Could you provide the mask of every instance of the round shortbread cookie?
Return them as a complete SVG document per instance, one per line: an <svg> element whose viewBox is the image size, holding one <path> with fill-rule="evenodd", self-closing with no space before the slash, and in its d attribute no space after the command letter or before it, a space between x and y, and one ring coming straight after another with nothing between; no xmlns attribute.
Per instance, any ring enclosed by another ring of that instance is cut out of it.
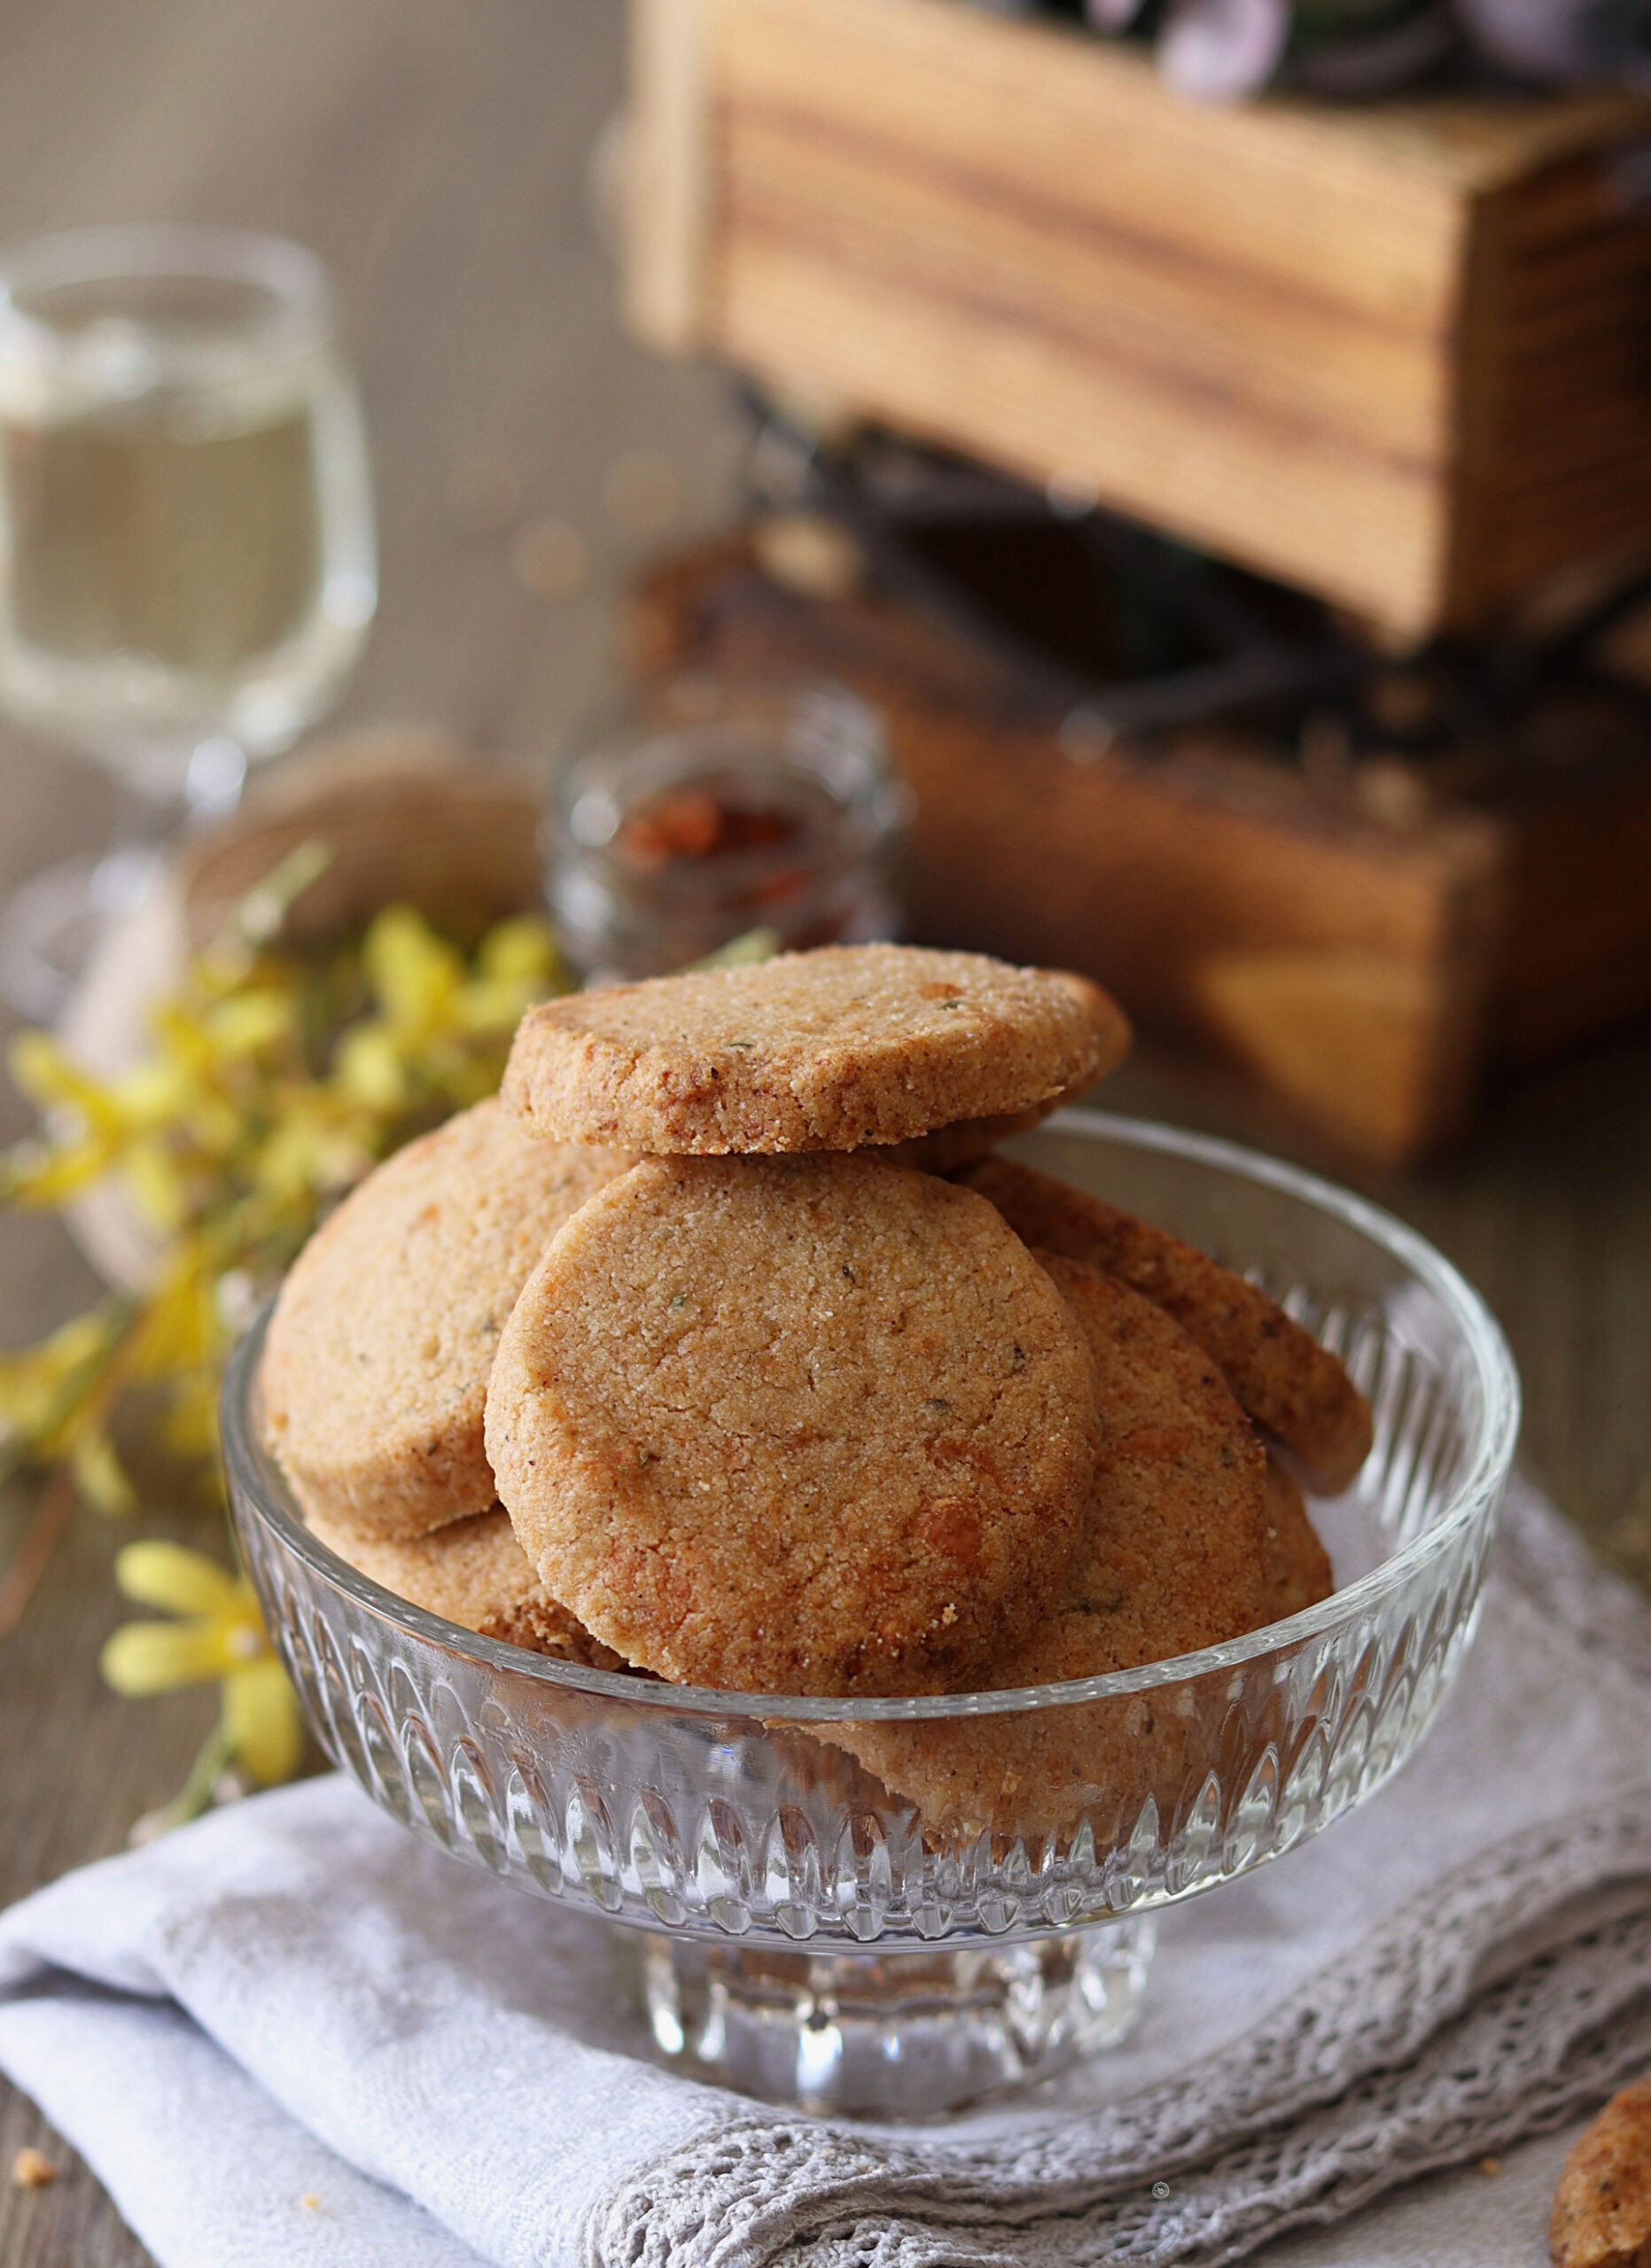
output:
<svg viewBox="0 0 1651 2268"><path fill-rule="evenodd" d="M980 955L880 944L784 955L754 966L697 972L572 996L530 1009L518 1030L504 1082L503 1097L537 1135L667 1155L845 1151L906 1141L958 1121L1033 1112L1112 1068L1128 1046L1127 1021L1105 993L1075 975L1016 967Z"/></svg>
<svg viewBox="0 0 1651 2268"><path fill-rule="evenodd" d="M1161 1309L1094 1269L1044 1254L1044 1263L1083 1327L1096 1370L1102 1441L1079 1550L1056 1608L1014 1651L1001 1658L988 1682L996 1690L1054 1684L1130 1669L1228 1640L1263 1625L1274 1614L1265 1500L1266 1457L1257 1436L1208 1356ZM1128 1820L1150 1791L1172 1801L1190 1728L1164 1697L1150 1693L960 1721L837 1727L833 1736L890 1788L916 1802L931 1823L1032 1834L1073 1823L1080 1814Z"/></svg>
<svg viewBox="0 0 1651 2268"><path fill-rule="evenodd" d="M307 1522L318 1541L345 1562L404 1601L483 1635L589 1666L619 1671L629 1666L548 1594L517 1542L507 1514L499 1507L452 1522L422 1538L366 1541L315 1516Z"/></svg>
<svg viewBox="0 0 1651 2268"><path fill-rule="evenodd" d="M488 1393L487 1448L518 1537L549 1590L627 1658L680 1682L774 1693L856 1694L948 1689L972 1682L1053 1604L1077 1547L1096 1451L1094 1376L1080 1330L1047 1277L985 1201L938 1180L865 1157L645 1161L596 1198L559 1236L525 1288L502 1337Z"/></svg>
<svg viewBox="0 0 1651 2268"><path fill-rule="evenodd" d="M1354 1479L1372 1445L1370 1408L1340 1362L1263 1292L1187 1243L1125 1211L1014 1161L990 1156L960 1170L959 1180L989 1198L1027 1243L1096 1266L1162 1307L1210 1354L1250 1418L1298 1456L1316 1487L1336 1494Z"/></svg>
<svg viewBox="0 0 1651 2268"><path fill-rule="evenodd" d="M487 1101L409 1145L369 1175L312 1237L286 1278L271 1322L261 1371L266 1436L305 1511L365 1537L412 1537L492 1505L497 1498L483 1442L484 1394L498 1338L520 1287L557 1229L596 1191L631 1163L604 1152L538 1143L495 1101Z"/></svg>
<svg viewBox="0 0 1651 2268"><path fill-rule="evenodd" d="M1281 1619L1329 1597L1335 1588L1330 1558L1308 1515L1302 1490L1294 1478L1274 1457L1269 1456L1266 1479L1266 1509L1272 1589L1271 1619Z"/></svg>

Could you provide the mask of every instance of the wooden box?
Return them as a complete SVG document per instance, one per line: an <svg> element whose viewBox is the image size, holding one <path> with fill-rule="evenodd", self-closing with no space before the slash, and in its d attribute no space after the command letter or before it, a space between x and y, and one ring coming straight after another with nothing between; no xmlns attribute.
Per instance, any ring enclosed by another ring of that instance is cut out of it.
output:
<svg viewBox="0 0 1651 2268"><path fill-rule="evenodd" d="M1165 90L1144 55L1047 22L1009 19L948 0L632 0L632 96L627 142L626 304L636 334L665 350L713 353L811 408L876 422L1077 493L1340 603L1406 637L1484 619L1540 578L1651 539L1651 102L1636 98L1423 100L1349 109L1276 99L1226 109L1191 106Z"/></svg>
<svg viewBox="0 0 1651 2268"><path fill-rule="evenodd" d="M889 718L895 761L917 798L907 891L909 936L1086 970L1114 990L1146 1034L1235 1068L1305 1124L1365 1158L1402 1164L1460 1134L1492 1068L1526 1066L1651 1007L1651 778L1639 716L1559 710L1474 792L1393 796L1394 767L1361 765L1328 782L1303 776L1230 727L1190 727L1150 747L1116 746L1099 761L1074 761L1053 723L1026 715L988 656L897 600L874 591L811 600L775 582L739 534L656 569L640 586L632 608L633 659L644 680L701 667L737 675L813 673L852 683L879 702ZM1545 762L1536 734L1557 742Z"/></svg>

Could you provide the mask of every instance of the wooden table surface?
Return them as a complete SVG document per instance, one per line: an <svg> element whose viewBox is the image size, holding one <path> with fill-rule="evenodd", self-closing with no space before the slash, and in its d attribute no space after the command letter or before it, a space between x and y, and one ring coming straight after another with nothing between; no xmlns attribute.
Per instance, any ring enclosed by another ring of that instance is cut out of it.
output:
<svg viewBox="0 0 1651 2268"><path fill-rule="evenodd" d="M313 244L333 269L366 397L379 487L384 572L381 617L340 721L409 718L444 726L477 748L547 759L614 687L611 600L649 545L611 478L628 455L666 460L681 487L673 534L715 523L736 478L743 428L715 372L657 364L622 340L588 185L592 152L620 88L619 11L612 0L169 0L164 8L107 0L14 0L0 15L0 242L45 228L115 218L200 218L278 229ZM1616 1564L1651 1577L1651 1043L1623 1042L1502 1101L1464 1157L1415 1176L1376 1177L1328 1161L1433 1236L1488 1295L1511 1336L1526 1384L1526 1460ZM95 1656L121 1612L108 1573L121 1534L84 1513L72 1522L19 1629L0 1650L0 1902L123 1842L135 1817L175 1791L214 1705L200 1695L126 1703L100 1687ZM10 2268L130 2268L147 2258L85 2170L20 2097L0 2091L0 2259ZM96 845L115 818L112 794L80 762L0 729L0 889L64 850ZM454 483L480 457L521 481L521 522L549 515L574 522L591 547L589 586L569 603L547 604L514 578L509 536L467 527ZM54 1223L0 1222L0 1346L14 1345L74 1311L90 1282ZM1115 1083L1117 1106L1227 1129L1311 1157L1298 1140L1162 1074L1137 1068ZM22 2193L4 2178L22 2145L36 2144L62 2169L55 2186ZM0 1494L0 1573L28 1526L35 1494L20 1485ZM182 1506L144 1514L144 1530L214 1542L210 1518ZM0 1139L27 1123L11 1095L0 1099Z"/></svg>

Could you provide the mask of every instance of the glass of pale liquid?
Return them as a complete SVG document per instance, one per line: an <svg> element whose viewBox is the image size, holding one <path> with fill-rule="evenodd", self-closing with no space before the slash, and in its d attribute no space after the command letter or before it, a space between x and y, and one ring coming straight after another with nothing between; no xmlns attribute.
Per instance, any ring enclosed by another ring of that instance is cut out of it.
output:
<svg viewBox="0 0 1651 2268"><path fill-rule="evenodd" d="M27 1014L55 1014L100 924L134 901L153 868L152 843L184 817L221 814L236 802L248 764L282 751L336 700L364 643L377 604L376 546L369 463L358 396L338 342L326 271L302 246L276 238L208 228L122 226L54 234L0 254L0 703L14 720L69 742L108 769L132 792L138 845L35 877L0 919L0 989Z"/></svg>

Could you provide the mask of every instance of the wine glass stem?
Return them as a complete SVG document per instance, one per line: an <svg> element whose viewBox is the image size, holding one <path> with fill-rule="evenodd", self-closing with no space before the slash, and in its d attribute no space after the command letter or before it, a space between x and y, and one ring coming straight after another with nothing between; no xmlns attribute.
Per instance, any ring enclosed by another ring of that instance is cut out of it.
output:
<svg viewBox="0 0 1651 2268"><path fill-rule="evenodd" d="M29 1021L52 1025L62 1016L102 936L137 910L160 871L167 844L181 831L191 832L230 817L238 804L247 771L246 750L228 734L211 734L194 743L180 777L176 763L146 771L129 763L118 773L124 784L125 822L113 846L101 856L72 859L33 877L17 890L0 913L0 1000Z"/></svg>

